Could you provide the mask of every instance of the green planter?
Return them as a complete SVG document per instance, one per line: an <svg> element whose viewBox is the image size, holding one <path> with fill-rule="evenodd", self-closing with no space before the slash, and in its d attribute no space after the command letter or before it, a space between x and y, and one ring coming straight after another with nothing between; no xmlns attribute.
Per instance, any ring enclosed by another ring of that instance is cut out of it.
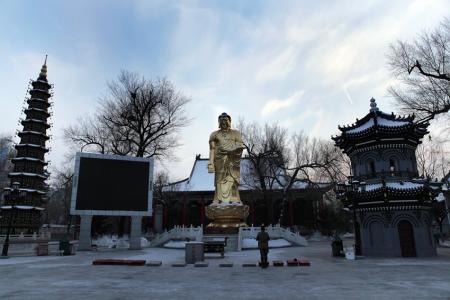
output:
<svg viewBox="0 0 450 300"><path fill-rule="evenodd" d="M69 241L65 240L61 240L59 243L59 250L62 251L62 255L71 255L71 246Z"/></svg>
<svg viewBox="0 0 450 300"><path fill-rule="evenodd" d="M343 244L342 240L334 240L331 245L332 247L332 255L335 257L344 256L343 245Z"/></svg>

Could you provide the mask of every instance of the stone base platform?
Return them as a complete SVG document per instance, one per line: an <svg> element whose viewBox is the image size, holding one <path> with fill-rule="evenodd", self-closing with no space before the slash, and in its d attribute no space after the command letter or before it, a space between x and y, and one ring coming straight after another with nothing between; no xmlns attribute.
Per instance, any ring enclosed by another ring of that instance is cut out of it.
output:
<svg viewBox="0 0 450 300"><path fill-rule="evenodd" d="M214 228L233 228L246 227L247 225L245 221L249 213L249 208L247 205L239 204L235 205L217 204L214 203L206 207L206 215L211 222L207 227Z"/></svg>

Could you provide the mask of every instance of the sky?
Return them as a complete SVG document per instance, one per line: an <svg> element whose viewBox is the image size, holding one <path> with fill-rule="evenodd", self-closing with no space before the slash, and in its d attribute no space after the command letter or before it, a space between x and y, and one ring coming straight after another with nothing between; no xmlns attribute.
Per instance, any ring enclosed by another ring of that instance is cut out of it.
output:
<svg viewBox="0 0 450 300"><path fill-rule="evenodd" d="M107 83L117 78L121 70L137 72L150 79L165 77L192 100L186 108L192 122L180 132L182 146L175 151L177 158L159 163L158 168L168 171L172 181L188 177L196 155L208 156L208 139L211 132L217 129L217 116L223 112L230 114L234 122L242 117L248 122L277 123L293 132L304 131L311 136L327 139L338 132L337 126L352 123L369 112L369 99L374 96L380 109L389 113L396 110L387 92L387 87L398 84L390 74L386 58L390 44L398 40L413 40L421 31L434 29L443 18L450 15L450 0L416 1L169 1L138 0L134 1L56 1L13 1L3 0L0 16L0 134L13 134L22 128L17 121L25 116L22 111L29 80L37 77L47 53L48 79L54 86L53 109L49 159L51 163L50 169L67 167L64 157L70 151L62 137L63 128L76 123L78 118L95 113L99 106L99 99L107 93Z"/></svg>

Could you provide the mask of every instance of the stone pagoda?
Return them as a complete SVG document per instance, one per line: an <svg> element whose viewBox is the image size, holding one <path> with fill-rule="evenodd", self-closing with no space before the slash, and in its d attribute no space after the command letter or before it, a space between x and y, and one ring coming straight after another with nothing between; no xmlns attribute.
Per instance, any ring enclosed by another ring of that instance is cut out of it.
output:
<svg viewBox="0 0 450 300"><path fill-rule="evenodd" d="M11 222L12 233L31 233L38 232L41 224L41 212L43 209L44 202L43 198L46 193L47 188L45 181L49 175L46 170L47 163L44 157L49 150L46 146L46 142L49 138L47 131L50 126L47 121L50 115L49 110L50 105L49 98L52 96L50 92L52 85L49 84L47 78L46 58L37 80L31 82L30 97L26 99L28 106L25 110L25 119L21 120L24 129L18 133L21 142L15 146L17 153L16 157L11 160L14 166L13 171L8 174L11 183L10 187L5 188L5 197L2 209L0 223L0 232L3 233L7 232L8 223Z"/></svg>
<svg viewBox="0 0 450 300"><path fill-rule="evenodd" d="M341 132L338 136L332 137L336 144L351 160L352 175L347 182L337 184L337 194L347 208L352 211L354 220L356 253L368 256L388 256L407 257L436 255L436 247L431 232L431 202L439 192L440 184L431 182L429 179L419 178L415 153L416 148L427 133L428 122L414 122L414 115L402 117L384 113L378 109L375 99L371 98L370 103L370 112L351 126L338 127Z"/></svg>

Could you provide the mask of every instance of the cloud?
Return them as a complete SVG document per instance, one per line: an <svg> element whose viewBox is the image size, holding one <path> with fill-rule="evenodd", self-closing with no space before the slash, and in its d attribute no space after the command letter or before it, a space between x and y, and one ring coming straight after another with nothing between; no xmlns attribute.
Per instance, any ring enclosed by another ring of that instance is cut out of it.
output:
<svg viewBox="0 0 450 300"><path fill-rule="evenodd" d="M284 50L277 56L273 59L266 65L261 68L256 75L256 81L260 83L276 79L282 79L294 70L296 65L297 57L297 53L294 47L291 46Z"/></svg>
<svg viewBox="0 0 450 300"><path fill-rule="evenodd" d="M298 103L304 94L304 91L298 91L286 99L282 100L280 99L273 99L268 101L264 106L261 112L262 116L266 116L273 113L278 110L291 107L297 103Z"/></svg>
<svg viewBox="0 0 450 300"><path fill-rule="evenodd" d="M186 110L194 121L180 133L184 146L175 151L181 161L167 163L172 179L187 177L196 153L208 154L207 140L210 133L217 128L217 115L225 111L236 120L243 115L247 121L276 122L295 131L304 130L311 134L327 137L335 132L338 124L348 124L368 113L370 97L376 97L379 107L388 112L393 109L386 99L386 87L393 82L387 68L385 55L391 42L415 37L421 30L434 28L450 9L449 0L437 0L432 2L403 0L389 2L369 1L365 2L349 1L344 2L270 1L234 3L226 1L210 2L200 1L178 2L137 0L126 4L112 2L109 6L96 5L86 16L86 5L75 3L68 5L48 3L45 8L53 13L51 18L39 18L40 25L52 31L42 39L38 27L31 26L39 15L27 4L16 4L15 14L0 16L0 23L11 29L5 33L0 41L0 54L10 60L0 71L0 80L6 88L0 91L0 102L7 113L0 120L0 127L11 132L15 130L28 77L38 72L43 57L41 53L29 60L18 57L20 64L12 63L10 57L20 56L26 49L37 54L47 47L54 53L49 56L49 78L55 85L55 138L60 134L59 129L82 115L94 113L97 106L95 101L106 89L106 81L114 78L121 68L139 71L147 78L166 76L175 86L192 99ZM57 162L56 154L65 152L63 143L52 141L51 159ZM56 13L60 7L71 13ZM61 30L52 30L57 24ZM16 22L23 16L24 22ZM35 65L27 67L28 61ZM23 44L24 37L29 43Z"/></svg>

